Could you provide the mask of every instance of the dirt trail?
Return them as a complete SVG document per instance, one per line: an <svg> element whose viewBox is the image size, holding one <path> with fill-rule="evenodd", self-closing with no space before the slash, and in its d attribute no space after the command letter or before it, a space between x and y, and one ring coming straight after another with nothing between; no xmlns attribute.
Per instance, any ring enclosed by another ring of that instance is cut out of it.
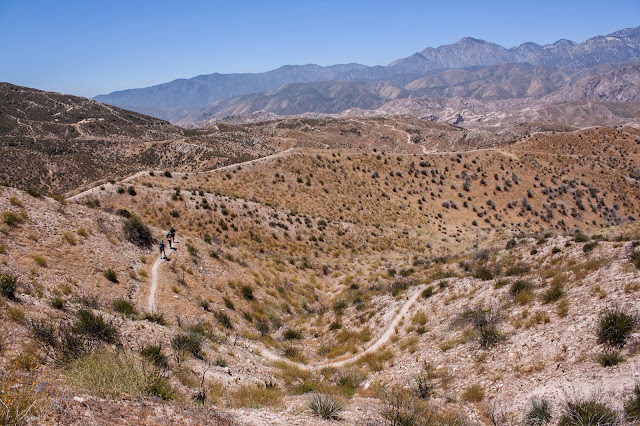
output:
<svg viewBox="0 0 640 426"><path fill-rule="evenodd" d="M336 368L345 366L356 361L366 355L374 352L380 349L383 345L387 343L396 331L396 328L422 293L423 286L418 286L404 303L395 315L385 331L373 344L363 351L350 357L340 360L315 364L307 365L295 362L278 355L267 349L261 349L261 356L272 361L282 361L303 370L320 370L326 368L332 367Z"/></svg>
<svg viewBox="0 0 640 426"><path fill-rule="evenodd" d="M216 168L207 171L199 172L202 173L229 170L239 166L244 166L284 156L299 149L294 147L263 157L255 159ZM67 198L67 201L76 201L82 197L98 191L98 189L105 183L96 183L96 185L88 189ZM117 183L125 183L136 179L143 176L148 176L149 170L144 170L128 176L118 181ZM176 172L172 174L177 177L184 175L184 173ZM154 173L162 173L162 171L154 171Z"/></svg>
<svg viewBox="0 0 640 426"><path fill-rule="evenodd" d="M155 295L157 287L158 271L158 266L162 263L163 259L162 255L160 255L155 262L152 268L151 277L151 286L148 298L148 312L155 312Z"/></svg>
<svg viewBox="0 0 640 426"><path fill-rule="evenodd" d="M292 361L273 352L265 348L259 348L260 355L271 361L281 361L293 365L302 370L319 370L330 367L343 367L359 359L368 354L376 351L386 344L395 332L398 325L402 320L416 301L420 296L424 286L418 286L403 304L395 315L385 331L373 344L363 351L350 357L335 361L306 365ZM158 269L163 260L162 256L158 256L152 268L151 279L151 286L148 298L148 310L151 312L155 311L155 296L157 288L158 273Z"/></svg>

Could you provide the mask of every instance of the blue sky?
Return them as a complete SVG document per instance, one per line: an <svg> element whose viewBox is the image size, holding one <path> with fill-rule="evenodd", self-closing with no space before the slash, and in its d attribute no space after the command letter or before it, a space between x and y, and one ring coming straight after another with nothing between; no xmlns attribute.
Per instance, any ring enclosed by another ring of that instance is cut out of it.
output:
<svg viewBox="0 0 640 426"><path fill-rule="evenodd" d="M545 44L564 37L580 42L592 36L640 25L640 0L592 1L546 1L404 1L384 2L351 0L333 1L251 1L77 0L0 0L0 80L41 89L88 96L134 87L142 87L213 72L262 72L287 64L317 63L321 65L354 62L370 65L385 64L430 46L452 43L465 35L487 40L509 47L528 41Z"/></svg>

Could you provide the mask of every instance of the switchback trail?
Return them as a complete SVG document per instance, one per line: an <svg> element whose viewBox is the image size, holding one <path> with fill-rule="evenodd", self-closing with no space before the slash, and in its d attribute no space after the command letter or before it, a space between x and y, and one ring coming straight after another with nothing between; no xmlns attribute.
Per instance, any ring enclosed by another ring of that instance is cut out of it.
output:
<svg viewBox="0 0 640 426"><path fill-rule="evenodd" d="M326 362L308 365L295 362L274 353L266 348L261 350L261 354L266 358L272 361L281 361L303 370L319 370L332 367L334 368L343 367L356 361L368 354L376 351L389 341L395 332L398 325L409 310L420 296L422 291L423 286L418 286L401 307L395 315L385 331L373 344L363 351L350 357L336 361Z"/></svg>
<svg viewBox="0 0 640 426"><path fill-rule="evenodd" d="M319 370L331 367L343 367L356 361L366 355L376 351L386 344L395 332L397 327L409 310L420 296L424 286L418 286L399 309L383 334L370 346L363 351L350 357L335 361L307 365L292 361L273 352L266 348L260 348L259 351L262 356L268 360L273 361L281 361L303 370ZM152 313L155 309L155 294L157 289L158 269L163 260L161 256L159 256L153 266L151 276L151 286L148 301L148 308Z"/></svg>

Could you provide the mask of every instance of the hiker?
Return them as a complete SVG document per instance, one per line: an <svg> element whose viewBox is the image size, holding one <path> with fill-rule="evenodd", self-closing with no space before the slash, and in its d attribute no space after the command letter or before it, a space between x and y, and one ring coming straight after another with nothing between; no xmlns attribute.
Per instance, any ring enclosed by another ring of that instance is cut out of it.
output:
<svg viewBox="0 0 640 426"><path fill-rule="evenodd" d="M173 249L172 244L172 238L173 236L170 230L166 235L167 240L169 244L169 248L172 249Z"/></svg>
<svg viewBox="0 0 640 426"><path fill-rule="evenodd" d="M165 248L164 240L161 240L159 244L159 248L161 256L164 259L166 259Z"/></svg>
<svg viewBox="0 0 640 426"><path fill-rule="evenodd" d="M169 232L171 234L171 238L173 241L174 244L175 242L175 229L171 225Z"/></svg>

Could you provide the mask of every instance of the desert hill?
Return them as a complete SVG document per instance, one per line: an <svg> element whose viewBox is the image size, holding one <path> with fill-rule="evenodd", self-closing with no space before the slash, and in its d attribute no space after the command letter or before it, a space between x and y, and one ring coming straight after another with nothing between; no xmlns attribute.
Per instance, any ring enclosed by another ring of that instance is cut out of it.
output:
<svg viewBox="0 0 640 426"><path fill-rule="evenodd" d="M319 393L345 404L336 414L346 424L389 424L391 416L418 416L427 424L506 424L530 415L531 397L549 401L545 412L555 423L567 413L568 402L595 399L619 419L632 419L623 406L633 395L638 336L634 331L618 346L599 340L598 325L607 308L634 315L640 274L636 265L640 195L640 132L632 128L594 128L571 132L525 134L519 138L486 140L483 146L465 141L474 132L414 118L345 120L296 119L206 130L245 133L254 137L269 132L271 147L280 142L280 152L267 157L207 171L138 174L129 180L108 182L67 199L57 200L0 187L3 241L0 247L2 360L13 369L0 380L22 383L23 395L35 408L31 413L56 424L111 423L127 418L150 424L160 421L225 424L332 424L313 415L308 403ZM169 260L158 259L156 245L171 225L177 229L177 250L167 249Z"/></svg>

